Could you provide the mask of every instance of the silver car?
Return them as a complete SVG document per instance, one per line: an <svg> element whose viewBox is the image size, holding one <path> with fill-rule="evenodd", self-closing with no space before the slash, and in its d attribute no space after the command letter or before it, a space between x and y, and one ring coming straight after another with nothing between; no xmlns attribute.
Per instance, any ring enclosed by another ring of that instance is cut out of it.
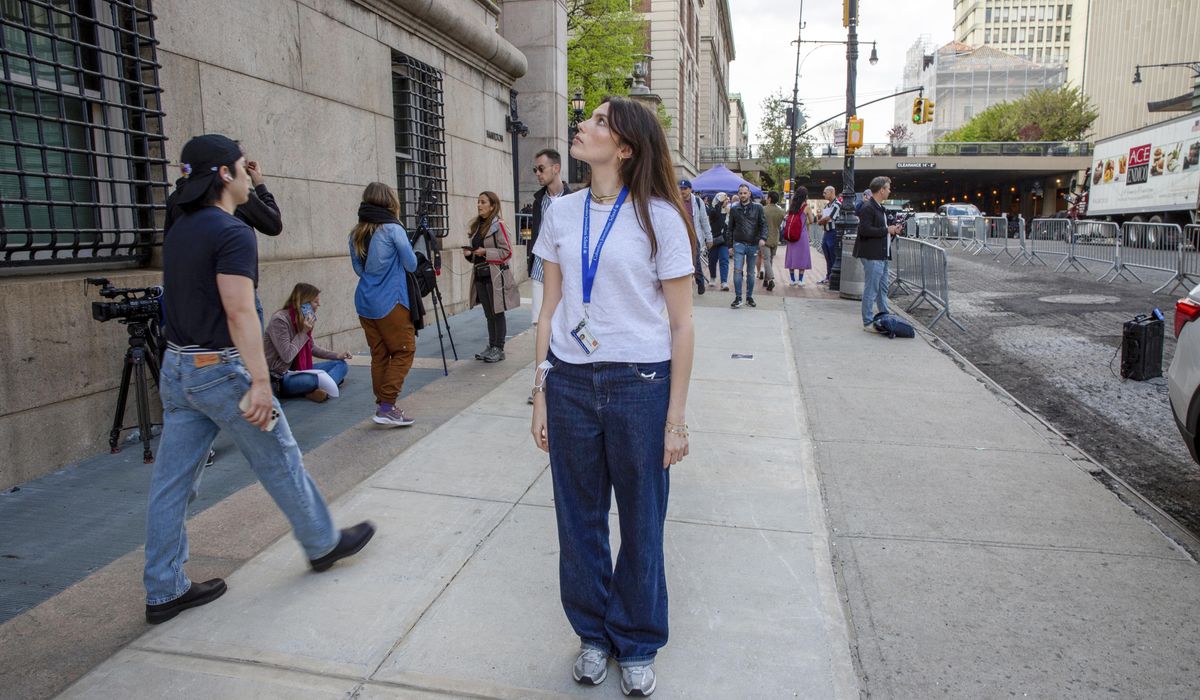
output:
<svg viewBox="0 0 1200 700"><path fill-rule="evenodd" d="M1178 428L1194 460L1200 463L1200 448L1197 444L1198 429L1200 421L1200 323L1195 322L1200 318L1200 284L1175 304L1174 327L1177 343L1174 355L1167 373L1170 401Z"/></svg>

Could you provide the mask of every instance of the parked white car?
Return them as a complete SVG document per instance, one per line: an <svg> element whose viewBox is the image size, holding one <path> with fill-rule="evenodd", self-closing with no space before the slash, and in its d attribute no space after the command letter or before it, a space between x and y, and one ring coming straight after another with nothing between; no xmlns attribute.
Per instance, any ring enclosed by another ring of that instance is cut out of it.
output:
<svg viewBox="0 0 1200 700"><path fill-rule="evenodd" d="M1176 303L1174 319L1174 330L1177 340L1177 346L1167 374L1170 402L1178 428L1194 460L1200 463L1200 446L1197 441L1200 425L1200 321L1200 284Z"/></svg>

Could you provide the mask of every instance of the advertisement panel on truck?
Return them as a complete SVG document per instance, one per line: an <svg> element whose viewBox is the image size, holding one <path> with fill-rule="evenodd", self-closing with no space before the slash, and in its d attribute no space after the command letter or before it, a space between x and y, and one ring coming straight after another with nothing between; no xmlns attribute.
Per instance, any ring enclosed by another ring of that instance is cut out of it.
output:
<svg viewBox="0 0 1200 700"><path fill-rule="evenodd" d="M1088 216L1195 210L1200 196L1200 117L1190 115L1104 140L1096 144L1089 182Z"/></svg>

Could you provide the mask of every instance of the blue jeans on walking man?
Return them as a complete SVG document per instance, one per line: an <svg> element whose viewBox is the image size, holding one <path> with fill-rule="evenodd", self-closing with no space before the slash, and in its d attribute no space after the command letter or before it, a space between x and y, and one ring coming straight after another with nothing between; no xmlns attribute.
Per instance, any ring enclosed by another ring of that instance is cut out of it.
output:
<svg viewBox="0 0 1200 700"><path fill-rule="evenodd" d="M872 307L876 307L879 313L890 313L887 303L888 277L888 260L884 259L880 260L861 259L864 272L864 285L861 306L864 327L871 324L876 313L872 312Z"/></svg>
<svg viewBox="0 0 1200 700"><path fill-rule="evenodd" d="M651 363L600 363L577 365L562 362L550 353L547 358L553 365L546 378L547 430L560 552L560 593L564 611L582 645L609 653L623 666L647 664L668 639L668 606L663 547L663 539L669 489L669 471L662 466L670 384L670 361ZM621 542L614 569L609 543L610 497L616 495Z"/></svg>
<svg viewBox="0 0 1200 700"><path fill-rule="evenodd" d="M317 487L303 466L301 452L281 411L275 429L266 433L243 418L237 404L250 387L250 376L239 358L226 351L218 363L196 368L193 356L168 349L165 353L160 376L160 393L164 418L160 445L152 476L147 517L144 580L148 604L155 605L171 601L187 592L192 584L183 571L189 556L185 519L189 497L200 476L207 452L219 430L231 435L261 483L288 520L309 561L330 553L339 542L340 534Z"/></svg>
<svg viewBox="0 0 1200 700"><path fill-rule="evenodd" d="M718 265L720 276L719 278L722 285L726 285L728 279L729 267L729 249L728 245L723 244L714 246L708 251L709 279L715 281L718 273Z"/></svg>
<svg viewBox="0 0 1200 700"><path fill-rule="evenodd" d="M735 242L734 247L734 285L735 297L742 298L743 269L745 272L746 299L752 297L755 281L755 262L759 245L739 242Z"/></svg>

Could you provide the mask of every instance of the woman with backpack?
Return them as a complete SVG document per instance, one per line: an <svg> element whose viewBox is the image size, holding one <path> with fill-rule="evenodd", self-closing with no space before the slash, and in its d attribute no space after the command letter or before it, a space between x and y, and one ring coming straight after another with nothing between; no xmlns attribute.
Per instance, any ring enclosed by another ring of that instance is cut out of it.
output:
<svg viewBox="0 0 1200 700"><path fill-rule="evenodd" d="M718 192L708 208L708 213L712 234L712 244L708 252L709 278L708 287L714 287L719 265L721 291L729 291L728 279L730 256L730 243L727 231L727 219L729 206L728 195L723 192Z"/></svg>
<svg viewBox="0 0 1200 700"><path fill-rule="evenodd" d="M784 222L783 237L786 243L785 264L789 274L789 286L803 286L804 272L811 268L811 256L808 233L808 192L806 188L799 187L790 202L787 215Z"/></svg>
<svg viewBox="0 0 1200 700"><path fill-rule="evenodd" d="M358 212L358 223L349 235L349 252L354 272L359 278L355 293L355 306L370 349L372 382L377 408L373 422L391 427L407 427L414 423L396 404L415 354L416 329L410 308L412 304L420 305L420 299L409 299L408 274L417 269L417 260L405 230L398 221L400 206L395 190L383 183L374 181L365 188Z"/></svg>
<svg viewBox="0 0 1200 700"><path fill-rule="evenodd" d="M470 309L482 303L487 321L489 346L475 355L475 359L490 363L505 360L504 347L507 332L505 311L520 307L520 296L509 263L512 257L512 246L506 229L501 220L499 196L493 192L484 190L477 198L477 215L471 223L469 230L471 236L469 246L464 246L464 257L473 264L473 280L469 291L468 304Z"/></svg>

